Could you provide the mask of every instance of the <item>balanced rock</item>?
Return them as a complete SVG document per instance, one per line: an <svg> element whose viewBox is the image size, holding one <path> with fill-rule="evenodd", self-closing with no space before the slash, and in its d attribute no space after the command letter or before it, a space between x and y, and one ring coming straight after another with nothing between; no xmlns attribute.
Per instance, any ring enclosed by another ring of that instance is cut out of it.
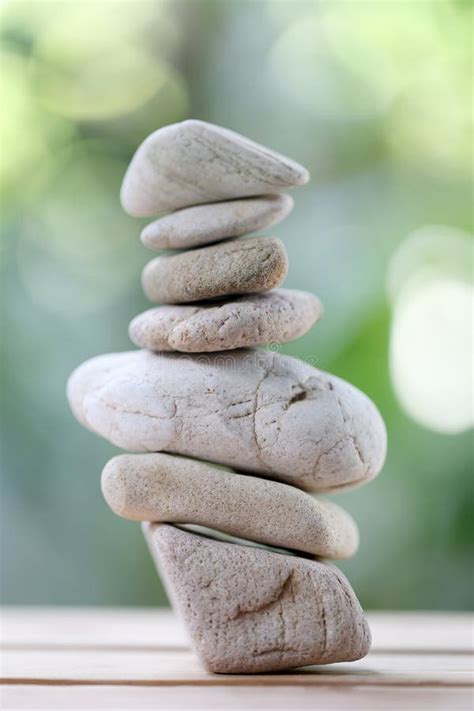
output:
<svg viewBox="0 0 474 711"><path fill-rule="evenodd" d="M331 502L320 500L290 485L219 469L203 462L161 453L135 455L120 455L109 461L102 472L102 491L107 502L115 513L127 519L143 521L197 524L242 538L282 548L288 548L331 559L348 558L354 554L358 545L358 530L354 521L342 508Z"/></svg>
<svg viewBox="0 0 474 711"><path fill-rule="evenodd" d="M295 290L275 289L265 293L237 297L230 301L214 304L182 305L167 305L147 310L133 319L129 327L130 338L137 346L159 351L207 352L257 346L272 343L286 343L299 337L308 331L321 316L322 307L318 299L311 293Z"/></svg>
<svg viewBox="0 0 474 711"><path fill-rule="evenodd" d="M146 138L137 150L125 175L121 190L121 201L125 211L134 216L145 217L194 205L277 192L289 187L305 184L309 178L307 170L292 160L227 129L197 120L187 120L182 122L159 129Z"/></svg>
<svg viewBox="0 0 474 711"><path fill-rule="evenodd" d="M286 217L292 210L295 201L287 194L275 194L251 198L239 199L185 208L165 216L147 225L141 233L141 240L144 245L152 249L179 249L200 246L225 239L239 236L272 226Z"/></svg>
<svg viewBox="0 0 474 711"><path fill-rule="evenodd" d="M133 451L168 451L234 467L284 481L311 491L323 491L366 483L380 471L385 457L386 435L383 421L376 407L364 394L343 380L318 370L300 360L267 351L241 350L226 354L195 355L138 351L99 356L82 364L71 376L68 385L68 397L74 413L83 424L118 446Z"/></svg>
<svg viewBox="0 0 474 711"><path fill-rule="evenodd" d="M359 603L347 580L340 571L326 563L215 540L164 524L153 525L147 524L144 529L153 558L167 579L169 593L184 619L203 665L213 673L251 673L280 670L297 666L357 660L364 656L370 647L370 632Z"/></svg>
<svg viewBox="0 0 474 711"><path fill-rule="evenodd" d="M136 316L128 327L131 339L146 350L100 356L83 363L70 377L67 390L71 408L81 423L117 446L137 453L113 457L102 473L102 493L113 511L124 518L142 521L151 552L171 598L184 617L202 662L211 672L244 673L275 671L297 666L356 660L367 653L371 637L360 606L344 575L318 558L347 559L358 548L358 527L343 509L308 492L329 492L365 484L380 472L387 449L384 423L374 403L352 385L297 359L255 347L290 341L305 333L321 316L321 304L306 292L279 289L289 266L284 244L272 237L240 238L276 223L290 212L294 203L284 190L308 182L308 172L300 165L229 130L193 119L157 130L137 150L122 182L121 199L126 212L141 217L171 213L152 222L142 231L141 240L149 248L192 250L155 258L143 270L142 283L149 300L164 304ZM207 535L189 532L194 525L207 527ZM235 537L232 543L215 540L225 534Z"/></svg>
<svg viewBox="0 0 474 711"><path fill-rule="evenodd" d="M266 291L280 285L285 278L288 268L288 259L282 242L275 238L262 238L244 240L240 239L201 248L171 256L160 256L148 263L143 270L142 282L145 293L151 302L172 303L183 303L234 295Z"/></svg>

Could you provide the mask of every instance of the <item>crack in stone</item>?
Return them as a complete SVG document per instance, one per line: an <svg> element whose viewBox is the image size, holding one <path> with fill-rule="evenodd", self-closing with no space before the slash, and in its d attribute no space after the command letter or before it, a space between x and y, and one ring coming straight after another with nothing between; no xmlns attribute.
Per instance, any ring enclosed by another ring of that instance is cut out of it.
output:
<svg viewBox="0 0 474 711"><path fill-rule="evenodd" d="M272 598L259 605L250 609L243 609L237 604L236 612L228 618L233 621L243 616L260 612L276 604L281 604L281 600L285 596L286 592L291 586L291 581L294 574L294 570L290 570L290 571L281 585Z"/></svg>
<svg viewBox="0 0 474 711"><path fill-rule="evenodd" d="M326 609L324 603L324 596L322 596L321 601L321 619L323 630L323 648L322 652L325 657L327 652L328 632L327 626Z"/></svg>
<svg viewBox="0 0 474 711"><path fill-rule="evenodd" d="M256 389L255 394L253 401L253 416L252 423L254 439L257 451L257 459L262 461L261 457L262 453L262 448L258 439L256 420L257 414L260 408L258 402L260 391L263 384L273 371L269 370L265 372L263 377L258 384Z"/></svg>
<svg viewBox="0 0 474 711"><path fill-rule="evenodd" d="M364 468L366 467L366 463L363 456L362 452L356 437L349 426L348 420L345 414L340 397L337 397L337 401L345 427L346 427L349 437L352 442L354 448L360 461Z"/></svg>
<svg viewBox="0 0 474 711"><path fill-rule="evenodd" d="M314 464L313 471L313 476L317 476L319 465L322 458L329 455L331 451L341 444L346 438L347 440L347 435L340 438L332 445L327 449L322 451L318 456ZM322 437L315 442L316 447L322 442Z"/></svg>
<svg viewBox="0 0 474 711"><path fill-rule="evenodd" d="M162 416L149 414L141 411L142 410L128 410L122 407L120 407L109 402L107 402L102 398L97 397L96 401L101 404L108 409L121 414L128 415L136 415L153 419L164 420L170 420L175 416L176 412L170 417L169 415Z"/></svg>
<svg viewBox="0 0 474 711"><path fill-rule="evenodd" d="M308 396L308 392L306 390L302 390L291 397L290 401L288 403L288 407L297 402L305 400Z"/></svg>

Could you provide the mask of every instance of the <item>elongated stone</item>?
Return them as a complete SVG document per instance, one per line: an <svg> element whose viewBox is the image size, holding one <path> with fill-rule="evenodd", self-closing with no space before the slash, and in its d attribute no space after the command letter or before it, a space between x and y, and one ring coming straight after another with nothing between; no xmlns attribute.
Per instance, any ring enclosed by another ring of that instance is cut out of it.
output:
<svg viewBox="0 0 474 711"><path fill-rule="evenodd" d="M118 446L133 451L167 451L211 461L288 482L307 490L322 491L365 483L379 472L383 464L386 448L386 435L383 422L374 404L357 389L339 378L320 371L299 360L273 352L243 349L232 353L194 356L136 351L100 356L86 362L73 373L68 384L68 397L75 415L83 424Z"/></svg>
<svg viewBox="0 0 474 711"><path fill-rule="evenodd" d="M144 530L151 552L159 570L164 573L169 594L178 612L182 615L202 664L213 673L253 673L280 670L298 666L357 660L367 654L370 646L370 631L359 603L347 580L339 570L325 563L210 539L165 524L157 525L145 524Z"/></svg>
<svg viewBox="0 0 474 711"><path fill-rule="evenodd" d="M144 245L152 249L180 249L201 246L224 239L236 237L269 227L281 221L291 212L295 201L287 194L275 194L251 198L240 199L185 208L165 216L147 225L141 233L141 240Z"/></svg>
<svg viewBox="0 0 474 711"><path fill-rule="evenodd" d="M104 498L115 513L125 518L141 521L187 523L201 525L239 537L278 547L298 550L324 558L342 559L354 555L358 545L358 531L355 522L342 508L331 502L318 499L292 486L220 469L203 462L161 453L121 455L110 460L103 470L101 482Z"/></svg>
<svg viewBox="0 0 474 711"><path fill-rule="evenodd" d="M151 301L165 303L183 303L235 295L266 291L280 285L285 278L288 268L288 259L282 242L275 238L261 238L229 241L172 256L160 256L148 263L143 270L142 282L145 293Z"/></svg>
<svg viewBox="0 0 474 711"><path fill-rule="evenodd" d="M136 345L158 351L208 352L288 342L301 336L308 331L321 315L321 305L318 299L310 293L294 290L276 289L263 294L245 296L215 305L210 304L162 306L148 310L134 318L130 324L129 331L130 338Z"/></svg>
<svg viewBox="0 0 474 711"><path fill-rule="evenodd" d="M140 217L150 216L194 205L282 191L286 188L304 184L309 180L308 171L293 160L260 145L230 130L200 120L188 120L161 128L147 137L137 150L125 175L121 190L121 204L129 214Z"/></svg>

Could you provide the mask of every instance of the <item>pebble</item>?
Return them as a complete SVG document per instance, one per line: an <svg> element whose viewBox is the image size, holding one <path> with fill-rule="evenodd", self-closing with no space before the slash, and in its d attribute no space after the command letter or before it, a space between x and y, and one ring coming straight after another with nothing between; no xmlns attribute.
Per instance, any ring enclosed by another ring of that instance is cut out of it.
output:
<svg viewBox="0 0 474 711"><path fill-rule="evenodd" d="M147 225L141 233L141 241L147 247L153 249L180 249L200 246L225 239L239 236L270 227L284 219L293 210L294 200L287 194L275 194L258 197L241 199L201 205L182 209L165 216Z"/></svg>
<svg viewBox="0 0 474 711"><path fill-rule="evenodd" d="M209 672L242 674L281 670L306 665L353 661L366 655L370 646L370 632L362 610L353 590L342 573L327 563L236 544L219 541L165 524L144 524L144 531L153 559L165 576L170 595L185 622L202 664Z"/></svg>
<svg viewBox="0 0 474 711"><path fill-rule="evenodd" d="M122 206L130 215L141 217L152 216L190 206L281 191L289 187L302 185L308 182L309 174L306 169L294 161L230 130L198 120L191 119L158 129L144 140L134 155L123 180L121 191Z"/></svg>
<svg viewBox="0 0 474 711"><path fill-rule="evenodd" d="M171 256L161 256L154 259L145 266L142 275L142 283L146 296L153 302L160 302L166 304L184 303L235 295L266 291L280 285L286 276L288 268L288 258L283 244L279 239L267 237L248 239L239 239L197 249Z"/></svg>
<svg viewBox="0 0 474 711"><path fill-rule="evenodd" d="M320 500L290 485L221 469L195 460L162 453L119 455L110 460L103 470L101 482L103 495L108 504L117 515L136 521L171 522L201 525L239 537L277 547L297 550L323 558L342 559L351 557L358 548L358 529L352 518L340 507L330 501Z"/></svg>
<svg viewBox="0 0 474 711"><path fill-rule="evenodd" d="M137 452L166 451L197 458L287 482L309 491L333 490L365 483L377 475L383 465L386 449L386 433L382 418L373 403L359 390L341 379L323 372L300 360L268 351L243 349L229 353L192 355L173 353L155 353L145 350L100 356L85 362L71 376L68 385L68 396L73 411L80 422L121 448Z"/></svg>
<svg viewBox="0 0 474 711"><path fill-rule="evenodd" d="M321 302L310 293L295 290L275 289L265 293L238 297L218 304L182 305L166 305L150 309L134 318L129 327L130 338L137 346L159 351L208 352L289 342L305 334L320 318L322 311Z"/></svg>

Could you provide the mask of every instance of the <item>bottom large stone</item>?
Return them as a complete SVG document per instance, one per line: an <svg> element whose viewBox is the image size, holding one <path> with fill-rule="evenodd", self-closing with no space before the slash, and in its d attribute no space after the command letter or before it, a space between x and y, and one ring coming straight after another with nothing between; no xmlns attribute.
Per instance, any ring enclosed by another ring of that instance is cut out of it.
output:
<svg viewBox="0 0 474 711"><path fill-rule="evenodd" d="M144 524L144 531L153 557L168 589L172 602L183 617L202 663L210 671L220 673L251 673L280 670L303 665L350 661L363 657L370 648L370 632L361 607L348 582L338 569L326 563L252 547L218 541L165 524Z"/></svg>

